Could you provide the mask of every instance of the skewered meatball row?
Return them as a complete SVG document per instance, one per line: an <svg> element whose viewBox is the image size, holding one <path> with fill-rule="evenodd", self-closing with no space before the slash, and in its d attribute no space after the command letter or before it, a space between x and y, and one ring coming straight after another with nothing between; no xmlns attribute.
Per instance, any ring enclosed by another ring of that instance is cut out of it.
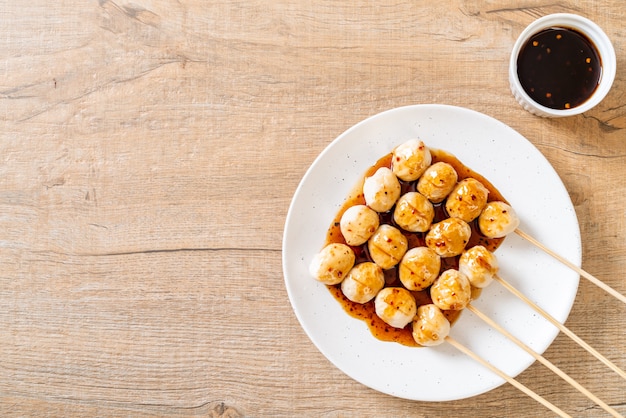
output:
<svg viewBox="0 0 626 418"><path fill-rule="evenodd" d="M422 346L434 346L443 343L450 330L450 324L441 311L451 309L457 310L464 309L471 301L471 286L480 287L485 287L492 281L498 270L498 265L495 256L482 246L476 246L464 251L459 260L459 270L447 270L440 275L431 287L430 291L433 304L420 306L418 309L417 316L413 324L413 339Z"/></svg>
<svg viewBox="0 0 626 418"><path fill-rule="evenodd" d="M445 200L445 208L450 217L459 219L465 222L470 222L476 219L480 232L488 238L502 238L514 231L520 225L520 220L514 209L507 203L500 201L494 201L488 202L489 191L479 180L469 177L455 184L451 189L450 193L440 201ZM427 183L427 171L418 182L418 190L432 201L437 202L431 197L426 186L420 187L421 182ZM434 170L437 163L428 168Z"/></svg>
<svg viewBox="0 0 626 418"><path fill-rule="evenodd" d="M459 262L459 270L447 270L438 277L431 287L430 292L433 304L420 307L425 312L418 311L418 316L413 325L413 336L416 342L425 346L431 346L441 344L449 333L450 325L441 311L450 309L457 310L464 309L471 301L471 286L484 287L490 283L499 268L494 255L481 246L476 246L462 253Z"/></svg>

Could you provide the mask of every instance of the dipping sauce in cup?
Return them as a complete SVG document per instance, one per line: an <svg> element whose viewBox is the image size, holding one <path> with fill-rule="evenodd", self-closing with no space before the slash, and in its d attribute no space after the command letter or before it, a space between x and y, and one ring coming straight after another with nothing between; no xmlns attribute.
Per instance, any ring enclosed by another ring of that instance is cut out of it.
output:
<svg viewBox="0 0 626 418"><path fill-rule="evenodd" d="M552 14L537 20L527 27L517 40L511 56L509 75L512 92L519 103L527 110L539 116L552 117L560 117L578 114L590 109L601 101L609 91L615 76L616 61L614 49L606 34L594 23L583 17L571 14Z"/></svg>

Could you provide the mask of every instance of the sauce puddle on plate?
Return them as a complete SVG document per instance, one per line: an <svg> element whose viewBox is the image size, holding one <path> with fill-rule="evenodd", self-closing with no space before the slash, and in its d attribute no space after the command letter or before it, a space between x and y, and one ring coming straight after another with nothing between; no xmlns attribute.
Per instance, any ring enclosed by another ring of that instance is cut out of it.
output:
<svg viewBox="0 0 626 418"><path fill-rule="evenodd" d="M379 340L395 342L412 347L420 347L412 337L412 323L402 329L391 327L376 315L373 299L365 304L353 302L343 295L340 285L327 286L331 293L349 315L365 322L374 336ZM338 212L327 233L325 245L332 243L346 243L340 230L340 221L343 214L349 207L360 204L365 204L362 189L363 181L381 167L391 167L391 153L378 160L373 166L368 169L363 178L350 194ZM484 177L465 166L455 157L447 152L430 148L432 164L441 161L452 165L457 172L459 180L470 177L480 181L489 191L488 201L506 201L496 188ZM471 236L466 248L470 248L476 245L482 245L493 253L500 245L505 238L490 239L480 233L476 220L469 224L472 230ZM408 238L409 248L424 246L426 233L413 233L402 230L403 234ZM398 277L398 269L395 267L388 270L384 270L386 286L404 287ZM366 244L351 247L356 255L356 264L370 260ZM418 306L432 303L429 293L429 288L418 292L412 291ZM435 209L435 216L433 224L449 217L445 210L445 201L433 205ZM440 272L450 269L457 269L459 256L440 259L442 263ZM385 223L395 226L392 215L394 207L388 212L379 214L381 224ZM416 190L417 181L408 182L400 181L402 189L402 194ZM448 310L443 312L452 325L460 315L461 311ZM480 289L472 287L472 301L480 296Z"/></svg>

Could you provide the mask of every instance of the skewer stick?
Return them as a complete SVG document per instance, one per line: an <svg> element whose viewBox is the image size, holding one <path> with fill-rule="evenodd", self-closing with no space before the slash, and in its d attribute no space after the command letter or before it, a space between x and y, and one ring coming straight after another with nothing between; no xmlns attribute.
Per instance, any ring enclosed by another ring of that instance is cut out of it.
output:
<svg viewBox="0 0 626 418"><path fill-rule="evenodd" d="M566 418L572 418L572 417L542 397L524 385L520 383L480 357L448 335L445 340L457 349L470 357L502 378L515 387L546 407L554 412L561 417Z"/></svg>
<svg viewBox="0 0 626 418"><path fill-rule="evenodd" d="M493 278L516 296L526 303L561 331L577 343L583 348L618 374L623 378L626 379L626 373L605 357L594 349L588 344L540 307L529 299L514 287L503 279L497 275Z"/></svg>
<svg viewBox="0 0 626 418"><path fill-rule="evenodd" d="M496 323L483 313L471 304L466 307L469 310L480 318L490 326L508 338L525 351L571 385L614 417L618 418L622 418L622 415L598 398L592 393L581 385L544 357L533 350L506 330Z"/></svg>
<svg viewBox="0 0 626 418"><path fill-rule="evenodd" d="M622 302L626 304L626 297L600 280L590 274L554 252L526 233L518 229L517 228L514 232L554 258L576 272L581 276L585 278Z"/></svg>

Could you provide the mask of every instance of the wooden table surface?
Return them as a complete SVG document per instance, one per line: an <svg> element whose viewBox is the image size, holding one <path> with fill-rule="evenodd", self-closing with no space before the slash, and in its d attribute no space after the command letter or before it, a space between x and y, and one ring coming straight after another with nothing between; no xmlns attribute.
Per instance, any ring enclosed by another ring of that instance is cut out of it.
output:
<svg viewBox="0 0 626 418"><path fill-rule="evenodd" d="M553 413L508 384L477 397L445 403L408 401L379 393L345 376L316 349L296 319L286 293L281 266L282 234L288 207L298 183L313 160L336 136L362 119L390 108L417 103L438 103L463 106L499 119L525 136L546 156L563 180L576 208L583 242L583 267L617 290L626 294L626 115L625 34L626 8L620 0L566 1L473 1L393 2L263 1L31 0L2 2L0 9L0 416L51 416L398 417L544 417ZM510 51L517 36L534 19L554 12L572 12L594 19L611 38L617 53L617 75L611 92L598 107L580 116L550 121L525 112L510 94L507 71ZM626 370L626 306L583 279L566 325L622 368ZM544 355L622 414L626 414L626 382L561 334ZM608 414L537 362L517 379L576 417L602 417Z"/></svg>

